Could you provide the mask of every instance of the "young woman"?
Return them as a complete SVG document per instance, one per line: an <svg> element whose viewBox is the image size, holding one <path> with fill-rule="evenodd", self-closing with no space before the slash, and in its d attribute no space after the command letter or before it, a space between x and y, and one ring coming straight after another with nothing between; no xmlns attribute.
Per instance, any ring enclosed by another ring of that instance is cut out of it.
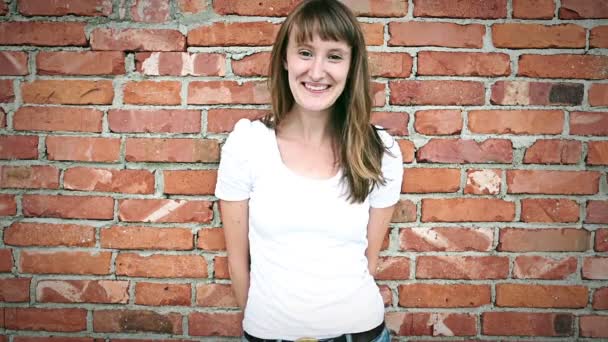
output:
<svg viewBox="0 0 608 342"><path fill-rule="evenodd" d="M400 192L403 167L399 145L385 132L370 124L371 103L366 49L362 32L353 14L337 0L305 0L298 5L282 24L272 51L269 81L272 99L272 113L263 121L239 120L223 147L216 190L225 232L231 278L237 302L244 310L244 341L306 340L351 341L390 341L390 336L384 325L384 302L373 277L378 263L378 255Z"/></svg>

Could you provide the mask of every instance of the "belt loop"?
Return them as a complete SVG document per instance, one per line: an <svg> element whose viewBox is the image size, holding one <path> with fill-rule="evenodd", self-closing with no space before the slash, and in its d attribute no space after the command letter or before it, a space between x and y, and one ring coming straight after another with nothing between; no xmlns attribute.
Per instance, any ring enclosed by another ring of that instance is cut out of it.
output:
<svg viewBox="0 0 608 342"><path fill-rule="evenodd" d="M354 341L352 339L352 334L347 334L345 335L346 337L346 342L350 342Z"/></svg>

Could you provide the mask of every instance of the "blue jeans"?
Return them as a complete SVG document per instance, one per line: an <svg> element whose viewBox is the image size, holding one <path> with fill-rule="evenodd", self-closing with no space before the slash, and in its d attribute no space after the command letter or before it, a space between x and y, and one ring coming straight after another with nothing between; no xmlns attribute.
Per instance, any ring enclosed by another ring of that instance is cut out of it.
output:
<svg viewBox="0 0 608 342"><path fill-rule="evenodd" d="M381 334L373 340L369 342L390 342L391 340L391 336L389 331L388 328L385 327L385 328ZM241 342L250 342L243 336L241 340ZM347 336L347 342L351 342L350 337L351 336Z"/></svg>

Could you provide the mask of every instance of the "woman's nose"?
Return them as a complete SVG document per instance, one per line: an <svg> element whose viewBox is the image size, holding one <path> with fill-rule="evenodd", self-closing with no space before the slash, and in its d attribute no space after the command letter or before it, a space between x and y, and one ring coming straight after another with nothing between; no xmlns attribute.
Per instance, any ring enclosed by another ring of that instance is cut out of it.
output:
<svg viewBox="0 0 608 342"><path fill-rule="evenodd" d="M312 79L313 80L320 80L324 75L325 71L324 69L325 67L323 58L319 57L318 57L313 58L313 59L309 69L309 75Z"/></svg>

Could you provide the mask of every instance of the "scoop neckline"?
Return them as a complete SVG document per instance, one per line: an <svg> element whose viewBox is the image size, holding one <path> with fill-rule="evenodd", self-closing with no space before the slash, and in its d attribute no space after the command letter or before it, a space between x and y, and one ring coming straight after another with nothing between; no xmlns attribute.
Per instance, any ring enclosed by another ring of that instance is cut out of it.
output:
<svg viewBox="0 0 608 342"><path fill-rule="evenodd" d="M287 166L284 162L280 151L275 128L267 128L271 131L271 135L274 152L278 163L284 171L293 176L300 179L304 180L308 182L320 183L324 183L335 182L341 178L342 174L342 168L338 168L338 170L333 176L326 178L315 178L303 175L293 170Z"/></svg>

